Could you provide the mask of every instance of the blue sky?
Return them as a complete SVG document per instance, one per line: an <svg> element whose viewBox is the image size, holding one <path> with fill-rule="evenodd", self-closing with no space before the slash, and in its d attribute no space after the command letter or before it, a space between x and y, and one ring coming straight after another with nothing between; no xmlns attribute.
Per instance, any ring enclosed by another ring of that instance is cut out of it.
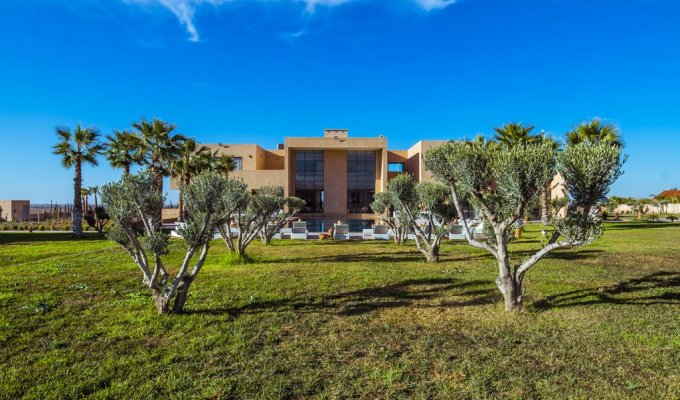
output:
<svg viewBox="0 0 680 400"><path fill-rule="evenodd" d="M351 136L387 135L390 148L407 148L417 140L471 137L509 121L523 121L558 137L579 122L596 116L618 125L624 135L630 160L612 195L646 196L680 184L677 161L680 150L680 3L673 0L535 0L380 0L0 0L0 136L2 140L0 198L28 198L34 202L67 201L72 197L72 171L62 170L51 150L54 126L82 123L108 133L143 117L159 117L178 124L179 130L203 142L252 143L273 147L285 136L318 136L327 127L349 128ZM85 186L102 184L120 176L102 160L101 167L85 169Z"/></svg>

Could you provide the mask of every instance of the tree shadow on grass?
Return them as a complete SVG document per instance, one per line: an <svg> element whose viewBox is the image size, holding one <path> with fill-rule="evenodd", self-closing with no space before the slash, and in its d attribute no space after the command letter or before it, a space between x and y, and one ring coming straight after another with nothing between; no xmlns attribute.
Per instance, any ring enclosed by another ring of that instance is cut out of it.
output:
<svg viewBox="0 0 680 400"><path fill-rule="evenodd" d="M420 253L410 253L405 252L401 253L390 253L392 254L376 253L350 254L341 254L317 257L304 258L307 260L311 260L321 262L338 262L342 263L349 262L388 262L392 263L425 261L425 257Z"/></svg>
<svg viewBox="0 0 680 400"><path fill-rule="evenodd" d="M240 307L211 309L200 309L186 310L187 314L203 314L218 315L227 314L237 317L244 314L254 314L272 312L294 311L300 313L306 313L329 312L334 315L347 316L360 315L384 309L403 307L420 308L441 308L471 306L478 306L492 303L498 300L497 291L491 287L488 281L479 280L469 281L460 281L450 278L433 278L429 279L412 279L384 286L363 289L318 297L283 299L279 300L254 302ZM460 301L435 301L446 294L462 297Z"/></svg>
<svg viewBox="0 0 680 400"><path fill-rule="evenodd" d="M548 310L554 308L559 308L600 304L617 304L640 305L667 304L680 305L680 293L667 291L659 294L654 289L668 288L666 289L680 288L680 273L676 272L663 271L624 281L609 287L599 287L583 289L555 295L534 302L534 307L539 310ZM631 294L635 297L624 296Z"/></svg>
<svg viewBox="0 0 680 400"><path fill-rule="evenodd" d="M107 241L105 233L89 232L84 232L82 239L73 239L72 233L66 232L47 232L41 231L39 232L4 232L0 233L0 244L11 244L37 242L66 242L79 243L85 241Z"/></svg>
<svg viewBox="0 0 680 400"><path fill-rule="evenodd" d="M583 249L573 250L564 249L550 252L543 260L563 260L572 261L592 258L604 252L603 250L595 249ZM515 260L520 261L532 256L539 250L537 249L531 250L511 251L511 257Z"/></svg>

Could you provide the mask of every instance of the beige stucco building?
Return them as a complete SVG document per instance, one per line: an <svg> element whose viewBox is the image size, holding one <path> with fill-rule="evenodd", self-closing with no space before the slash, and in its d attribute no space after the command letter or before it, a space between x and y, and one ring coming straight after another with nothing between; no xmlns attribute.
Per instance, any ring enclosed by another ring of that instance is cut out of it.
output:
<svg viewBox="0 0 680 400"><path fill-rule="evenodd" d="M376 218L369 207L375 193L385 191L388 180L401 173L409 173L419 181L432 180L431 174L424 169L423 156L427 150L444 141L419 141L407 150L390 150L385 136L366 138L351 138L347 129L326 129L321 137L288 137L274 149L265 149L255 144L203 144L213 152L217 151L219 155L230 155L235 159L236 169L230 176L243 179L252 190L265 186L283 186L285 194L303 198L307 203L300 217L311 223L310 230L317 231L324 230L337 220L349 223L353 230L372 224Z"/></svg>
<svg viewBox="0 0 680 400"><path fill-rule="evenodd" d="M30 200L0 200L0 221L28 221L30 217Z"/></svg>

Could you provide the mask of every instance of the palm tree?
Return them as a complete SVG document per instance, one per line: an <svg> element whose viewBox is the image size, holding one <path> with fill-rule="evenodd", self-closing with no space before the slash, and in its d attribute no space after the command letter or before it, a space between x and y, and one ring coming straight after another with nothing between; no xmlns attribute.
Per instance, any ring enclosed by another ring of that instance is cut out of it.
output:
<svg viewBox="0 0 680 400"><path fill-rule="evenodd" d="M177 134L172 134L176 126L155 118L152 121L142 120L131 125L137 130L137 134L141 141L141 147L144 157L142 164L147 166L150 171L154 176L157 190L162 194L163 192L163 178L170 175L170 166L178 157L180 145L187 139L183 135ZM158 213L155 223L157 229L160 230L162 223L162 213Z"/></svg>
<svg viewBox="0 0 680 400"><path fill-rule="evenodd" d="M182 195L181 191L182 185L186 185L190 183L192 177L204 170L210 167L208 158L210 155L209 149L204 146L197 148L197 142L193 139L188 139L183 141L179 148L179 157L172 162L170 170L172 176L178 179L180 184L180 192L178 204L179 211L179 215L178 219L180 222L184 221L184 211Z"/></svg>
<svg viewBox="0 0 680 400"><path fill-rule="evenodd" d="M124 176L129 176L131 167L136 164L140 164L144 158L144 154L142 150L142 143L139 137L130 131L114 131L114 136L106 136L108 142L106 152L106 157L112 167L124 169Z"/></svg>
<svg viewBox="0 0 680 400"><path fill-rule="evenodd" d="M104 147L99 141L99 132L94 128L82 128L79 123L73 133L68 127L58 127L54 129L60 141L53 148L53 153L60 156L62 166L67 169L74 168L75 172L74 177L74 196L73 219L73 238L82 238L82 227L83 211L81 199L82 177L82 167L83 163L95 166L98 164L97 160L97 156L103 152Z"/></svg>
<svg viewBox="0 0 680 400"><path fill-rule="evenodd" d="M613 124L603 124L600 119L596 118L591 121L582 123L573 130L566 134L566 143L569 145L575 145L583 142L598 143L603 142L613 144L622 148L623 142L619 131Z"/></svg>
<svg viewBox="0 0 680 400"><path fill-rule="evenodd" d="M90 193L93 195L94 199L94 209L93 207L95 222L98 222L98 214L99 216L97 209L99 208L98 199L99 190L99 186L93 186L89 188Z"/></svg>
<svg viewBox="0 0 680 400"><path fill-rule="evenodd" d="M88 210L89 212L89 197L91 193L90 189L85 187L86 188L81 188L81 195L83 207L83 210L86 214Z"/></svg>
<svg viewBox="0 0 680 400"><path fill-rule="evenodd" d="M230 172L234 171L236 167L233 156L227 155L218 155L217 149L209 158L209 169L220 174L224 174L227 178Z"/></svg>
<svg viewBox="0 0 680 400"><path fill-rule="evenodd" d="M535 127L531 125L523 125L520 123L507 123L502 127L492 128L496 131L495 140L508 148L519 145L524 146L532 144L540 143L542 139L541 135L532 135L531 132Z"/></svg>

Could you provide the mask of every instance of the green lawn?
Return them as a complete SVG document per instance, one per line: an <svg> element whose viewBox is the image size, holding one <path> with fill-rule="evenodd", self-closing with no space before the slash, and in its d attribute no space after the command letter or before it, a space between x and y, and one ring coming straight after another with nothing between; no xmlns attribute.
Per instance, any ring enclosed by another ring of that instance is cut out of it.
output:
<svg viewBox="0 0 680 400"><path fill-rule="evenodd" d="M484 253L463 244L446 244L440 264L425 264L413 245L401 247L385 242L278 241L272 247L252 246L253 263L229 264L225 247L216 241L205 267L192 287L185 315L159 317L128 255L96 234L76 243L61 234L0 233L0 398L202 398L613 398L680 399L680 225L624 223L609 226L602 240L587 248L557 252L530 271L525 285L528 291L525 313L506 314L493 281L497 272L491 259ZM539 246L535 231L513 245L514 250L527 251ZM174 241L170 258L178 263L182 244Z"/></svg>

